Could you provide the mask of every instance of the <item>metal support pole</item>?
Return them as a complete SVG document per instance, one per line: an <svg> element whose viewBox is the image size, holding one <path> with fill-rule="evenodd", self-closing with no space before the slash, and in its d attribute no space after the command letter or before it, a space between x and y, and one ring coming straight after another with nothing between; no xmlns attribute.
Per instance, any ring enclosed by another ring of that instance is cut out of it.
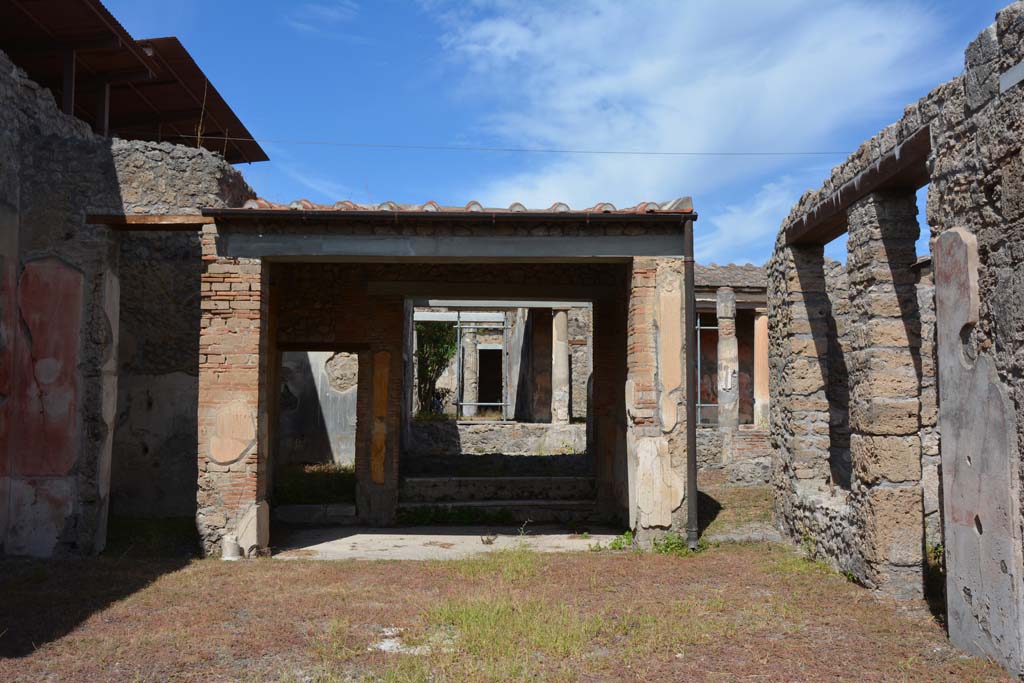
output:
<svg viewBox="0 0 1024 683"><path fill-rule="evenodd" d="M97 94L96 109L94 131L99 135L105 137L109 137L109 114L110 84L105 82L98 87Z"/></svg>
<svg viewBox="0 0 1024 683"><path fill-rule="evenodd" d="M502 419L506 420L510 419L509 402L509 390L508 386L509 374L509 355L508 350L509 330L508 311L503 313L504 318L502 324L502 347L501 351L502 355Z"/></svg>
<svg viewBox="0 0 1024 683"><path fill-rule="evenodd" d="M63 56L62 99L62 111L66 114L74 116L75 100L76 74L76 54L74 49L68 49Z"/></svg>
<svg viewBox="0 0 1024 683"><path fill-rule="evenodd" d="M686 437L687 459L687 544L692 551L698 547L699 533L698 508L696 422L697 418L696 402L697 398L696 345L697 332L696 327L696 306L694 286L694 243L693 218L686 218L683 222L684 278L684 308L686 352Z"/></svg>
<svg viewBox="0 0 1024 683"><path fill-rule="evenodd" d="M456 360L457 365L456 370L456 391L455 395L456 419L461 418L462 411L463 367L462 331L461 322L461 314L457 317L456 324L457 341Z"/></svg>

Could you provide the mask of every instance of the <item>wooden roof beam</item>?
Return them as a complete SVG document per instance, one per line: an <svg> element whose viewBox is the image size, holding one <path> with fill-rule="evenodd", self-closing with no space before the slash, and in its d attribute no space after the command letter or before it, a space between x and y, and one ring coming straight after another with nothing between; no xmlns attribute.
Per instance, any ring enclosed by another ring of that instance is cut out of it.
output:
<svg viewBox="0 0 1024 683"><path fill-rule="evenodd" d="M898 189L917 189L927 184L930 178L927 163L931 151L930 126L924 126L899 145L868 166L855 177L840 187L802 217L786 228L786 244L826 244L846 232L847 228L846 210L856 201L876 191Z"/></svg>
<svg viewBox="0 0 1024 683"><path fill-rule="evenodd" d="M91 214L86 216L86 224L103 225L119 231L194 231L199 229L204 225L214 224L214 218L194 214L142 215L124 214Z"/></svg>

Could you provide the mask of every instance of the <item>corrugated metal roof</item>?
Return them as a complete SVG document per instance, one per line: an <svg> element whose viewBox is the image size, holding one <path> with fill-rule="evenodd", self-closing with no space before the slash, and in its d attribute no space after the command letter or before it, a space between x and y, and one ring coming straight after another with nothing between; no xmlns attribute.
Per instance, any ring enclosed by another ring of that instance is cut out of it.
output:
<svg viewBox="0 0 1024 683"><path fill-rule="evenodd" d="M230 163L264 161L268 157L177 38L159 38L135 41L99 0L0 0L0 49L34 81L58 94L58 104L64 105L65 94L75 101L67 112L92 125L95 131L126 139L159 140L195 145L197 125L202 121L202 146L223 154ZM63 92L66 60L74 54L74 98ZM108 125L105 130L98 114L109 85Z"/></svg>
<svg viewBox="0 0 1024 683"><path fill-rule="evenodd" d="M433 212L466 214L474 212L492 214L522 213L617 214L686 214L693 213L692 200L688 196L665 202L642 202L636 205L620 209L607 202L600 202L591 207L575 210L571 209L567 203L557 202L549 207L530 210L517 201L506 207L484 207L480 202L472 201L463 206L443 206L434 201L429 201L422 204L403 204L387 201L376 204L361 204L348 200L343 200L329 204L319 204L306 199L301 199L288 203L279 203L260 198L247 201L242 209L265 210L328 211L332 212L355 211L376 211L428 213Z"/></svg>
<svg viewBox="0 0 1024 683"><path fill-rule="evenodd" d="M694 273L695 286L699 288L715 288L724 287L762 289L767 289L767 272L765 268L748 263L743 265L733 264L720 265L712 263L705 265L697 265Z"/></svg>

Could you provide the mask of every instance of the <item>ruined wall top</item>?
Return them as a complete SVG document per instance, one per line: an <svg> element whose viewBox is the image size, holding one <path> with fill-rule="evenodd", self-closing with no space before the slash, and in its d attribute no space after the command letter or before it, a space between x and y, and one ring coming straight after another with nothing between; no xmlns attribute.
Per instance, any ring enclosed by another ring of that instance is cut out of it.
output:
<svg viewBox="0 0 1024 683"><path fill-rule="evenodd" d="M1000 92L1000 76L1009 70L1024 57L1024 2L1014 2L998 13L996 23L983 30L965 51L965 73L933 89L918 101L907 106L902 117L865 142L846 160L834 168L819 188L806 191L783 222L779 236L779 244L784 243L787 229L818 211L828 202L834 202L841 197L845 200L854 199L864 191L861 181L866 173L877 171L884 158L893 154L897 148L928 129L931 147L934 151L939 131L951 130L989 104Z"/></svg>
<svg viewBox="0 0 1024 683"><path fill-rule="evenodd" d="M114 139L111 146L125 213L136 214L197 214L203 208L224 208L239 207L256 194L238 170L225 161L222 156L206 149L161 142Z"/></svg>
<svg viewBox="0 0 1024 683"><path fill-rule="evenodd" d="M127 213L197 213L204 207L235 207L256 196L240 172L215 153L208 150L163 142L112 140L94 134L88 124L61 111L50 90L35 82L0 50L0 147L6 151L5 159L23 166L30 157L41 174L50 172L52 165L49 161L61 143L77 145L76 158L94 156L95 162L81 181L92 185L88 209L97 213L123 211ZM25 145L38 149L33 155ZM112 168L115 177L107 177Z"/></svg>
<svg viewBox="0 0 1024 683"><path fill-rule="evenodd" d="M0 110L0 120L4 124L0 129L0 136L13 135L22 130L30 130L37 135L52 135L67 138L78 138L89 141L96 137L86 123L60 111L50 91L29 78L25 71L14 64L4 52L0 50L0 100L4 105Z"/></svg>

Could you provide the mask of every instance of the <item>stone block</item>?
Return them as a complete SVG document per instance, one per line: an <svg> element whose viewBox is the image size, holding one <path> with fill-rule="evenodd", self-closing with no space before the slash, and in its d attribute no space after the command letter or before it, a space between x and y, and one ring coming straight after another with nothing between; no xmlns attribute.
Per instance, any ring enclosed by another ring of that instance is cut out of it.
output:
<svg viewBox="0 0 1024 683"><path fill-rule="evenodd" d="M784 379L785 385L789 392L795 394L812 394L824 390L827 377L827 372L822 363L815 359L804 359L798 358L790 360L784 373Z"/></svg>
<svg viewBox="0 0 1024 683"><path fill-rule="evenodd" d="M268 546L269 542L269 506L266 501L259 501L249 506L245 512L238 521L235 530L236 538L244 556L250 557L255 555Z"/></svg>
<svg viewBox="0 0 1024 683"><path fill-rule="evenodd" d="M996 33L996 27L992 25L983 30L974 41L970 43L965 53L965 87L968 106L973 110L981 108L995 97L999 91L999 45Z"/></svg>
<svg viewBox="0 0 1024 683"><path fill-rule="evenodd" d="M855 348L888 347L906 348L919 346L921 342L920 332L902 319L890 318L871 318L856 325L850 330L850 340Z"/></svg>
<svg viewBox="0 0 1024 683"><path fill-rule="evenodd" d="M851 401L879 398L902 398L917 397L920 391L919 382L913 358L908 352L869 350L850 354L849 366L850 394Z"/></svg>
<svg viewBox="0 0 1024 683"><path fill-rule="evenodd" d="M921 477L921 445L919 436L873 436L853 433L850 437L850 448L854 471L860 480L866 483L873 484L883 481L895 482L918 481Z"/></svg>
<svg viewBox="0 0 1024 683"><path fill-rule="evenodd" d="M672 468L668 450L668 443L663 437L638 439L635 444L637 481L636 486L636 524L638 529L667 528L672 525L672 513L682 505L685 493L685 479Z"/></svg>
<svg viewBox="0 0 1024 683"><path fill-rule="evenodd" d="M876 487L870 490L865 499L862 512L865 520L864 545L864 556L867 561L878 564L891 564L903 566L920 566L923 561L923 514L922 493L919 485L895 487Z"/></svg>
<svg viewBox="0 0 1024 683"><path fill-rule="evenodd" d="M920 405L918 399L871 398L866 400L850 401L850 427L867 434L884 435L910 435L918 432L920 425Z"/></svg>
<svg viewBox="0 0 1024 683"><path fill-rule="evenodd" d="M923 499L923 510L925 515L930 515L939 511L940 503L940 471L941 467L938 462L930 461L926 461L921 468L921 483Z"/></svg>

